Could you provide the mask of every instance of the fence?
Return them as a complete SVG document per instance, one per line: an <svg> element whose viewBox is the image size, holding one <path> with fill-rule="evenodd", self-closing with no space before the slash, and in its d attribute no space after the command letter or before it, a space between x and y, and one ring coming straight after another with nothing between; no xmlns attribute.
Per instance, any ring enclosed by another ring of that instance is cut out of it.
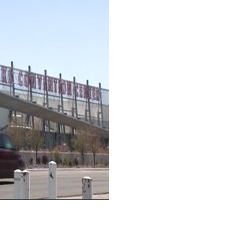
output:
<svg viewBox="0 0 241 241"><path fill-rule="evenodd" d="M21 155L23 156L24 162L26 166L36 166L37 164L41 164L44 156L46 160L50 160L55 159L56 163L58 164L62 163L63 164L66 162L72 163L72 165L82 165L89 166L93 165L94 161L94 158L92 153L85 153L83 157L80 153L74 152L56 152L38 151L37 155L38 159L37 161L36 158L36 153L31 151L20 151ZM109 154L97 153L95 157L95 162L97 166L108 166L109 164ZM39 159L39 163L37 162Z"/></svg>
<svg viewBox="0 0 241 241"><path fill-rule="evenodd" d="M14 199L30 199L30 172L26 170L22 171L18 169L14 171ZM50 160L49 165L48 179L49 193L49 199L57 199L57 167L56 162ZM82 180L82 199L92 199L92 179L89 177L83 177Z"/></svg>

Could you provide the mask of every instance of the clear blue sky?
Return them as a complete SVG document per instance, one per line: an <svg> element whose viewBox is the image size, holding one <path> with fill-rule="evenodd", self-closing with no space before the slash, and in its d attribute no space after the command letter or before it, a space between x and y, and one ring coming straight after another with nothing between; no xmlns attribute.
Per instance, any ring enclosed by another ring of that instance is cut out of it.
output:
<svg viewBox="0 0 241 241"><path fill-rule="evenodd" d="M43 0L39 1L25 0L9 0L1 2L1 12L0 16L1 28L1 35L0 65L5 65L10 66L10 62L14 61L14 67L26 70L30 64L33 72L44 73L44 69L47 69L49 75L58 77L60 72L63 79L70 80L75 76L78 83L86 83L87 78L90 85L98 86L99 82L101 83L103 88L109 89L109 0L70 0L66 1L56 0Z"/></svg>

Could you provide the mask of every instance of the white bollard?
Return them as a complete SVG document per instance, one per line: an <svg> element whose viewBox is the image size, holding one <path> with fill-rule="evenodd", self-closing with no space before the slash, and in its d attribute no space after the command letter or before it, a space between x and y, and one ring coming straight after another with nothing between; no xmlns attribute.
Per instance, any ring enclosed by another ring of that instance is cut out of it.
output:
<svg viewBox="0 0 241 241"><path fill-rule="evenodd" d="M18 169L14 171L14 199L21 199L20 190L21 179L21 175L22 171Z"/></svg>
<svg viewBox="0 0 241 241"><path fill-rule="evenodd" d="M56 167L56 163L54 161L50 161L52 162L49 162L49 199L56 199L57 197L57 182Z"/></svg>
<svg viewBox="0 0 241 241"><path fill-rule="evenodd" d="M83 177L82 180L82 199L92 199L92 179L89 177Z"/></svg>
<svg viewBox="0 0 241 241"><path fill-rule="evenodd" d="M30 173L26 170L25 170L21 172L20 193L21 200L22 199L30 199Z"/></svg>

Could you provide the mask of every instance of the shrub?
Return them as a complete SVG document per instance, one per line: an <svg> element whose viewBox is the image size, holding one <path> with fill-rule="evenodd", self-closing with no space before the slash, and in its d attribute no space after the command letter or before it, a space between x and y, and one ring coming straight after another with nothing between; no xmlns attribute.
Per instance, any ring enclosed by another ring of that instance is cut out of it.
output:
<svg viewBox="0 0 241 241"><path fill-rule="evenodd" d="M36 164L39 165L41 164L41 158L39 157L37 157Z"/></svg>
<svg viewBox="0 0 241 241"><path fill-rule="evenodd" d="M33 158L30 158L29 164L32 165L33 165Z"/></svg>
<svg viewBox="0 0 241 241"><path fill-rule="evenodd" d="M78 166L78 159L76 157L74 160L74 165L77 166Z"/></svg>
<svg viewBox="0 0 241 241"><path fill-rule="evenodd" d="M69 164L69 166L72 167L72 161L70 159Z"/></svg>
<svg viewBox="0 0 241 241"><path fill-rule="evenodd" d="M47 155L43 155L42 158L42 164L45 165L49 162L48 157Z"/></svg>
<svg viewBox="0 0 241 241"><path fill-rule="evenodd" d="M69 160L66 158L64 158L63 164L64 166L68 166L69 164Z"/></svg>
<svg viewBox="0 0 241 241"><path fill-rule="evenodd" d="M57 165L59 164L63 164L60 162L62 162L60 154L58 150L54 150L53 154L54 158L54 162L55 161Z"/></svg>

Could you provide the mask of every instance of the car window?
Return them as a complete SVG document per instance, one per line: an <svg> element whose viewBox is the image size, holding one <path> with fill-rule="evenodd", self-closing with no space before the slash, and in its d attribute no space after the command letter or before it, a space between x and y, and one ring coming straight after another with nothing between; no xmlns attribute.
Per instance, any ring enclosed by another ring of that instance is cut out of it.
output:
<svg viewBox="0 0 241 241"><path fill-rule="evenodd" d="M11 140L7 135L3 134L1 135L0 136L0 148L2 148L12 150L14 149L14 146Z"/></svg>
<svg viewBox="0 0 241 241"><path fill-rule="evenodd" d="M3 135L0 135L0 148L4 148L4 140Z"/></svg>

